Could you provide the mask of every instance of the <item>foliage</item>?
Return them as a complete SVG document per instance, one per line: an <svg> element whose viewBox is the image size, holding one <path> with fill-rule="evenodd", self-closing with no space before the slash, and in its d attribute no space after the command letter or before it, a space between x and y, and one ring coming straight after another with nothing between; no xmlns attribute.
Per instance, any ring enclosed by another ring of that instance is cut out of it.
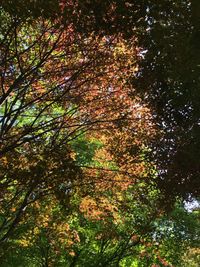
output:
<svg viewBox="0 0 200 267"><path fill-rule="evenodd" d="M2 1L0 12L0 50L1 56L0 69L1 73L0 90L0 181L1 185L0 202L0 258L1 266L123 266L182 266L183 261L195 265L195 256L198 249L199 224L198 211L188 212L182 206L182 198L198 196L199 154L199 106L198 81L197 72L198 66L197 45L199 20L194 8L195 2L185 1L163 1L159 4L155 1L10 1ZM191 72L193 76L186 76Z"/></svg>

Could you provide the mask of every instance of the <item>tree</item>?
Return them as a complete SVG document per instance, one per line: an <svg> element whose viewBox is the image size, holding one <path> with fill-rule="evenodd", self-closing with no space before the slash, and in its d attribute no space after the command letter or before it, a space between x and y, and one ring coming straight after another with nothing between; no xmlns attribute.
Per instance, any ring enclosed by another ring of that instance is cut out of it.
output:
<svg viewBox="0 0 200 267"><path fill-rule="evenodd" d="M122 37L100 37L92 35L86 38L73 30L73 25L56 24L49 20L42 18L34 22L10 15L2 9L1 14L2 23L1 32L1 94L0 103L1 145L0 149L1 161L2 208L1 242L5 241L16 227L28 204L53 191L54 193L68 190L81 182L82 171L73 158L73 140L85 132L93 132L116 128L121 121L132 120L130 116L133 111L130 107L129 93L130 87L126 83L125 77L129 75L129 70L134 68L135 62L127 58L135 53L135 49L122 41Z"/></svg>
<svg viewBox="0 0 200 267"><path fill-rule="evenodd" d="M79 4L81 20L80 27L88 32L88 27L97 33L116 34L120 32L126 39L133 35L137 39L139 70L136 75L132 75L132 82L134 90L133 95L137 92L149 106L154 117L154 120L158 127L160 134L149 146L151 149L150 157L153 158L159 171L159 175L157 181L159 187L165 195L165 204L167 199L173 200L178 196L183 198L198 197L199 193L199 110L199 80L198 76L199 56L199 1L178 1L169 0L158 3L156 1L120 1L77 1Z"/></svg>
<svg viewBox="0 0 200 267"><path fill-rule="evenodd" d="M165 217L163 206L173 205L176 197L198 196L198 183L194 178L199 176L198 137L199 114L198 109L198 79L194 65L198 66L198 58L194 58L199 21L193 5L188 1L164 1L159 4L153 1L15 1L16 11L12 8L11 1L3 1L0 13L2 23L0 29L1 53L0 140L0 180L2 189L0 199L0 222L1 262L9 267L20 255L24 266L67 266L125 266L135 263L141 266L177 264L186 246L196 239L196 232L191 231L191 220L184 219L189 215L183 210ZM190 70L194 74L192 82L185 76ZM180 240L183 244L179 252L174 250ZM193 59L191 64L182 65L182 60L189 62L188 57ZM31 262L27 259L33 254L35 259ZM158 199L163 199L163 193L166 200L159 204ZM189 86L193 89L194 94L190 95ZM187 31L181 33L183 25ZM186 46L181 42L187 39Z"/></svg>
<svg viewBox="0 0 200 267"><path fill-rule="evenodd" d="M152 151L151 155L154 159L159 169L158 185L166 196L170 195L172 199L178 196L186 198L190 196L197 197L199 193L198 188L199 160L199 110L198 71L199 60L198 56L199 24L199 18L198 14L199 6L198 1L173 1L169 0L158 4L156 1L116 1L77 1L71 7L74 11L76 15L73 24L77 31L88 35L93 31L98 34L105 34L114 35L118 33L122 34L127 38L134 36L137 41L138 51L138 59L140 58L139 70L136 77L132 74L132 83L138 94L143 96L145 102L148 103L160 131L160 138L157 138L151 145ZM62 18L62 22L67 23L70 16L66 16L70 10L70 1L61 1L60 3ZM135 96L135 90L132 95ZM21 9L24 8L22 4Z"/></svg>
<svg viewBox="0 0 200 267"><path fill-rule="evenodd" d="M152 145L152 149L157 166L159 170L158 185L164 193L167 199L174 198L178 195L184 198L191 197L198 197L199 193L199 128L198 124L199 118L199 104L198 65L199 59L197 55L197 42L198 16L194 10L200 10L195 1L165 1L157 5L153 4L149 6L148 15L151 19L149 22L149 29L145 39L141 41L146 52L144 59L141 60L141 71L136 82L139 90L143 87L148 96L147 99L154 114L155 120L161 132L160 137Z"/></svg>

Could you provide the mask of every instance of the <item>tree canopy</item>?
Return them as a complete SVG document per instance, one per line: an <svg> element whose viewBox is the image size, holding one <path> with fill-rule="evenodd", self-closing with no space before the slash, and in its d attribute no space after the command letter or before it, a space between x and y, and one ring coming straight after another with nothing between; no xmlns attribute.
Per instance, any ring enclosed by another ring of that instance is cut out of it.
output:
<svg viewBox="0 0 200 267"><path fill-rule="evenodd" d="M199 208L190 211L184 206L185 201L198 201L199 193L200 156L199 115L199 27L200 21L198 1L121 1L73 1L69 0L51 1L18 1L1 1L0 14L0 180L1 187L0 198L0 258L1 266L71 266L145 266L183 266L183 262L190 262L198 267Z"/></svg>

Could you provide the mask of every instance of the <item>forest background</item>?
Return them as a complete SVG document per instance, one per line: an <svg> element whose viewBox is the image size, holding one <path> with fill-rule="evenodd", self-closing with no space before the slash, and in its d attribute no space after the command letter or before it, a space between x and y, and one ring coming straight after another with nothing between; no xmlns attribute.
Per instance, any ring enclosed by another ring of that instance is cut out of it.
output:
<svg viewBox="0 0 200 267"><path fill-rule="evenodd" d="M5 267L92 266L131 267L182 266L197 267L199 262L199 204L200 148L200 81L199 77L200 55L200 2L196 0L131 1L67 0L2 0L0 8L0 182L0 266Z"/></svg>

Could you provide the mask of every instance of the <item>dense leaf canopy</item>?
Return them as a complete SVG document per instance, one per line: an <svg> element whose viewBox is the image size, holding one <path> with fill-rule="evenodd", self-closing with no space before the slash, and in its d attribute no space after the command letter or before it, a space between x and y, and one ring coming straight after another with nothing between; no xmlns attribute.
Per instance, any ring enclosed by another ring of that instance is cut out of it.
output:
<svg viewBox="0 0 200 267"><path fill-rule="evenodd" d="M197 201L199 196L200 156L200 88L199 80L200 4L197 0L130 1L68 0L34 0L24 1L2 0L0 10L0 219L0 258L1 266L44 266L79 266L83 267L110 266L152 266L183 266L183 261L198 266L199 208L188 211L184 205L185 201Z"/></svg>

